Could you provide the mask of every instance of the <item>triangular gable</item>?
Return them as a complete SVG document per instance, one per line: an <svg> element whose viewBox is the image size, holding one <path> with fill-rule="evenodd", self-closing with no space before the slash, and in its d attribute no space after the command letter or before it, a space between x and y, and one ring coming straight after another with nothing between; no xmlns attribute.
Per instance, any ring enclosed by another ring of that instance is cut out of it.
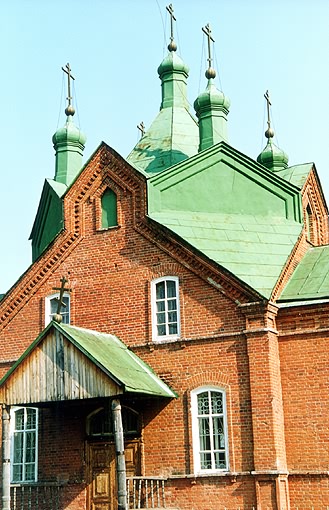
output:
<svg viewBox="0 0 329 510"><path fill-rule="evenodd" d="M269 298L285 266L302 230L302 215L301 196L298 188L234 149L225 143L221 142L171 169L149 179L149 216L158 223L165 226L206 256L263 296Z"/></svg>
<svg viewBox="0 0 329 510"><path fill-rule="evenodd" d="M104 397L109 397L129 392L165 397L176 397L175 393L162 381L158 378L150 368L124 345L121 341L112 335L59 324L52 322L37 338L7 373L0 382L0 401L9 405L36 404L36 403Z"/></svg>

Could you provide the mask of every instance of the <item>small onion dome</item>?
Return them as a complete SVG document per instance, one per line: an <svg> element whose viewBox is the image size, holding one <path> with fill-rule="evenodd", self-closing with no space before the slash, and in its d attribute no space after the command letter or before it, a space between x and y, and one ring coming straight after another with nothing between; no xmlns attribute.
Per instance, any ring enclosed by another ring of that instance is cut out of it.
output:
<svg viewBox="0 0 329 510"><path fill-rule="evenodd" d="M68 116L65 125L61 128L57 130L53 136L52 140L54 145L59 145L69 143L85 145L86 141L86 137L82 131L78 128L74 124L71 116Z"/></svg>
<svg viewBox="0 0 329 510"><path fill-rule="evenodd" d="M280 149L275 145L270 137L268 137L268 141L266 146L257 158L257 162L261 163L262 165L271 170L278 170L283 169L288 167L288 155L284 151Z"/></svg>
<svg viewBox="0 0 329 510"><path fill-rule="evenodd" d="M166 74L171 73L183 73L187 77L189 72L189 68L177 54L172 50L164 59L158 68L158 72L160 79Z"/></svg>
<svg viewBox="0 0 329 510"><path fill-rule="evenodd" d="M229 98L225 96L223 92L219 91L215 85L212 79L209 79L207 87L205 91L199 94L197 98L194 103L194 108L197 114L205 110L223 110L227 115L229 110L230 104Z"/></svg>

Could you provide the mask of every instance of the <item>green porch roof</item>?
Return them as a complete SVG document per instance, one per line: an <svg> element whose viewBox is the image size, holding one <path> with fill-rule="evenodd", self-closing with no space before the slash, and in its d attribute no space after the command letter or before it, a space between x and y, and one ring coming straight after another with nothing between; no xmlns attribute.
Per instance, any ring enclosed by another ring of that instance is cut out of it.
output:
<svg viewBox="0 0 329 510"><path fill-rule="evenodd" d="M297 267L281 295L279 301L297 301L329 298L329 245L310 248Z"/></svg>
<svg viewBox="0 0 329 510"><path fill-rule="evenodd" d="M72 344L95 365L120 386L123 387L124 392L138 393L162 397L168 397L172 398L177 396L153 371L149 366L136 355L122 342L114 335L81 328L69 325L59 324L53 321L45 329L36 339L23 354L20 358L9 370L5 375L0 382L0 388L15 370L19 367L22 362L33 353L34 349L45 339L51 328L55 328Z"/></svg>
<svg viewBox="0 0 329 510"><path fill-rule="evenodd" d="M301 231L302 225L297 222L278 217L236 214L202 213L193 213L182 211L168 211L160 213L152 213L151 217L177 234L195 248L209 258L222 266L262 295L269 298L273 289Z"/></svg>

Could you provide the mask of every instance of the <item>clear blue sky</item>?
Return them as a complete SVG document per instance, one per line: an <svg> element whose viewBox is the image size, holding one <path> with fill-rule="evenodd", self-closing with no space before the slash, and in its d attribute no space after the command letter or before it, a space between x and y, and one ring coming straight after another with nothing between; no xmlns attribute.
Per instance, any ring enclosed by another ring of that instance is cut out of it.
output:
<svg viewBox="0 0 329 510"><path fill-rule="evenodd" d="M75 119L87 136L85 162L102 140L126 157L139 138L136 125L141 121L148 127L158 111L160 103L160 82L157 75L157 68L165 54L169 38L169 23L164 0L10 0L2 2L0 43L1 55L0 192L1 247L0 254L0 293L8 290L31 263L31 250L29 238L45 177L54 177L54 152L51 139L54 131L65 123L62 66L70 62L75 81L78 114ZM173 4L177 20L175 37L180 55L190 67L188 89L191 106L198 93L206 87L204 73L206 66L202 28L209 21L215 41L215 64L218 79L217 84L231 99L228 129L230 144L255 159L265 144L265 109L264 92L269 88L277 144L288 153L290 165L314 161L326 195L329 200L328 129L329 107L329 0L176 0Z"/></svg>

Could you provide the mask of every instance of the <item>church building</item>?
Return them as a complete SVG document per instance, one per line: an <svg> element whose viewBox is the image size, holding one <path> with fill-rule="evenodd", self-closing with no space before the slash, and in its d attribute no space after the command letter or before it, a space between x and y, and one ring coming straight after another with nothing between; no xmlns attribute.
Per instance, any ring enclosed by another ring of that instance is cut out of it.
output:
<svg viewBox="0 0 329 510"><path fill-rule="evenodd" d="M216 72L212 64L213 39L209 25L202 29L209 51L203 91L196 97L192 113L187 99L188 67L178 54L174 34L174 14L171 6L167 8L172 26L168 52L158 69L161 86L161 108L147 131L141 126L141 138L126 158L102 141L84 165L83 154L86 137L73 121L75 113L70 94L71 70L67 64L68 97L65 125L54 133L55 175L45 181L31 234L32 264L0 300L1 485L1 510L127 510L134 509L201 510L264 510L327 509L329 505L329 431L328 427L329 325L329 249L328 210L315 165L311 162L289 167L287 155L274 143L269 94L264 94L268 110L265 148L255 160L230 145L227 129L230 101L216 86Z"/></svg>

